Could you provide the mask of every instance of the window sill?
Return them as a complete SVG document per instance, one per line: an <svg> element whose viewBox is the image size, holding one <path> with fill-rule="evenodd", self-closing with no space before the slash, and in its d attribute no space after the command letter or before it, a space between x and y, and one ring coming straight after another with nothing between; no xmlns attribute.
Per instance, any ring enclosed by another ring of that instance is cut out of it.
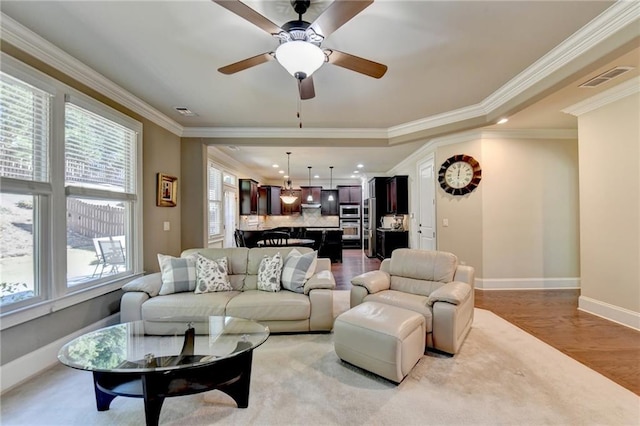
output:
<svg viewBox="0 0 640 426"><path fill-rule="evenodd" d="M26 306L20 309L4 313L0 315L0 331L29 321L89 300L120 289L125 283L143 274L135 274L133 275L121 278L113 282L96 287L89 288L63 296L57 299L44 301L33 305Z"/></svg>

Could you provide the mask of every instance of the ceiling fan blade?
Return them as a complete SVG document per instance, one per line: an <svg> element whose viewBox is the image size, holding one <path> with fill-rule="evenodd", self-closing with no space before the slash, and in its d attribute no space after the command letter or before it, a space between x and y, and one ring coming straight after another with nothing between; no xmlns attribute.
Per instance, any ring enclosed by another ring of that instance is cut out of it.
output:
<svg viewBox="0 0 640 426"><path fill-rule="evenodd" d="M220 68L219 67L218 71L224 74L233 74L240 71L247 69L251 67L256 66L274 59L273 55L270 53L262 53L262 54L254 56Z"/></svg>
<svg viewBox="0 0 640 426"><path fill-rule="evenodd" d="M238 0L213 0L214 2L250 22L270 34L277 34L281 32L281 28L259 13L250 7Z"/></svg>
<svg viewBox="0 0 640 426"><path fill-rule="evenodd" d="M311 99L315 97L315 91L312 76L306 78L298 81L298 86L301 100L306 100Z"/></svg>
<svg viewBox="0 0 640 426"><path fill-rule="evenodd" d="M373 3L373 0L334 0L311 25L311 28L317 33L326 38L351 19L371 4Z"/></svg>
<svg viewBox="0 0 640 426"><path fill-rule="evenodd" d="M379 63L332 49L326 49L325 52L328 57L328 62L332 64L363 74L380 79L387 71L387 66Z"/></svg>

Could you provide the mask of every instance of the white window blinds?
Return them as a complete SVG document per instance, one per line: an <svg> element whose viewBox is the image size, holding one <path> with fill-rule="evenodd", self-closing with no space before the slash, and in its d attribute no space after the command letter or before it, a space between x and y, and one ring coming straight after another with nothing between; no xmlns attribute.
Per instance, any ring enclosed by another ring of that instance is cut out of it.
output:
<svg viewBox="0 0 640 426"><path fill-rule="evenodd" d="M49 153L50 103L51 96L47 93L12 77L4 73L0 73L0 176L23 180L45 182L49 181L48 158Z"/></svg>
<svg viewBox="0 0 640 426"><path fill-rule="evenodd" d="M222 174L220 170L216 168L212 162L208 162L208 188L209 210L209 235L217 235L221 234L222 225L221 227L222 217L221 211L222 199Z"/></svg>
<svg viewBox="0 0 640 426"><path fill-rule="evenodd" d="M117 192L135 193L135 172L136 132L117 123L95 114L67 101L65 109L65 185L85 187Z"/></svg>

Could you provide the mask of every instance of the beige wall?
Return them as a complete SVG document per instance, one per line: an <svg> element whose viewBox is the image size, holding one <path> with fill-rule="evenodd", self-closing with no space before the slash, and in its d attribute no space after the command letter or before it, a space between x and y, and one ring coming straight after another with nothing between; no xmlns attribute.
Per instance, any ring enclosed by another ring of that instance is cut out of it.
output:
<svg viewBox="0 0 640 426"><path fill-rule="evenodd" d="M579 243L578 184L577 140L519 139L486 139L482 140L481 164L483 169L482 190L482 223L483 279L578 278L579 272L578 247Z"/></svg>
<svg viewBox="0 0 640 426"><path fill-rule="evenodd" d="M207 227L208 211L207 182L207 147L200 138L184 138L181 143L181 147L179 160L181 164L182 194L181 210L182 216L181 231L181 243L182 249L208 247L208 232Z"/></svg>
<svg viewBox="0 0 640 426"><path fill-rule="evenodd" d="M180 138L168 131L144 119L143 150L143 180L144 192L143 207L144 215L143 219L144 227L143 239L144 255L144 269L146 273L159 271L157 257L158 253L177 256L181 253L181 209L184 187L181 176L180 153ZM156 207L157 172L178 177L178 205L174 207ZM169 222L170 230L164 232L164 222Z"/></svg>
<svg viewBox="0 0 640 426"><path fill-rule="evenodd" d="M640 114L640 96L636 93L578 117L579 134L581 241L580 248L582 288L581 296L635 312L640 312L640 168L640 132L638 121Z"/></svg>
<svg viewBox="0 0 640 426"><path fill-rule="evenodd" d="M453 196L445 192L437 182L437 172L444 161L451 156L458 154L464 154L472 156L480 163L484 176L486 167L482 155L482 143L479 139L461 143L441 146L437 149L435 159L436 183L436 212L437 246L438 250L448 251L456 254L461 261L475 268L476 278L484 277L483 264L483 242L484 234L482 226L484 214L482 200L486 185L484 177L479 186L471 193L463 196ZM448 219L449 227L443 227L443 219Z"/></svg>

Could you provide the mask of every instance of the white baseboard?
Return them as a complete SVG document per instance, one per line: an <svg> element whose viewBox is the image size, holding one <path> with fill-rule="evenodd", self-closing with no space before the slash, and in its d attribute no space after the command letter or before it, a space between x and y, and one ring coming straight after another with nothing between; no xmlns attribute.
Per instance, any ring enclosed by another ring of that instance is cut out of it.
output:
<svg viewBox="0 0 640 426"><path fill-rule="evenodd" d="M555 289L580 289L580 278L507 278L495 279L475 278L475 288L481 290L532 290Z"/></svg>
<svg viewBox="0 0 640 426"><path fill-rule="evenodd" d="M64 337L21 357L0 366L0 394L20 384L54 365L58 362L57 356L60 348L73 339L81 335L100 328L119 323L120 314L116 313L84 328Z"/></svg>
<svg viewBox="0 0 640 426"><path fill-rule="evenodd" d="M640 313L629 310L584 296L580 296L578 300L578 309L585 312L601 317L608 320L628 327L640 331Z"/></svg>

